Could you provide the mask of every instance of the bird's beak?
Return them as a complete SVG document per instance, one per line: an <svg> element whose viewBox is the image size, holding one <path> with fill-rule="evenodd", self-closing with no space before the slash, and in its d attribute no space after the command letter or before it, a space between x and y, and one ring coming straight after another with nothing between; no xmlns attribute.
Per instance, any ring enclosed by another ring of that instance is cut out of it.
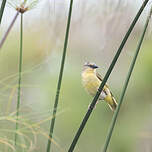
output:
<svg viewBox="0 0 152 152"><path fill-rule="evenodd" d="M99 68L97 65L94 65L93 69L94 67L94 69Z"/></svg>

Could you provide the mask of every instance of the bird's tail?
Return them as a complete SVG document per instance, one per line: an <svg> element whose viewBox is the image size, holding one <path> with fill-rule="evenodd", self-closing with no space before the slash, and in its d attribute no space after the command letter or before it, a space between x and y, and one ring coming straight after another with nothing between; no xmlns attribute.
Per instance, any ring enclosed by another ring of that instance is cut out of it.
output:
<svg viewBox="0 0 152 152"><path fill-rule="evenodd" d="M117 103L114 97L113 96L111 97L107 100L105 101L107 102L109 106L112 111L116 111L115 110L117 106Z"/></svg>

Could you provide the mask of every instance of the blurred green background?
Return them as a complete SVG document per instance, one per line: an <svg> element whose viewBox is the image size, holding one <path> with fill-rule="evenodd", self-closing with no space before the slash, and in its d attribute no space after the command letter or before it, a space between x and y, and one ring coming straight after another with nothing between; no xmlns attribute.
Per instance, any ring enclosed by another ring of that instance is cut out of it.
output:
<svg viewBox="0 0 152 152"><path fill-rule="evenodd" d="M67 151L82 120L92 99L85 91L81 84L81 73L84 62L88 61L95 62L99 67L98 72L104 76L120 43L132 20L141 4L142 1L111 1L113 0L105 1L99 0L93 1L81 1L79 0L74 2L71 27L65 67L59 102L52 149L53 152L63 152ZM35 124L33 133L31 129L20 130L31 139L32 145L31 151L40 152L44 152L46 148L50 122L55 96L63 46L68 11L69 1L52 0L52 1L45 0L38 2L38 5L24 15L23 53L23 68L22 81L21 104L20 112L22 117L20 122L25 122L31 125ZM143 44L124 99L112 137L108 151L111 152L131 152L142 151L151 152L152 148L151 144L152 138L152 119L151 121L152 107L151 101L152 95L152 67L151 22L150 24ZM10 144L14 137L15 123L7 118L11 117L15 119L13 112L15 112L17 97L17 90L16 86L18 81L17 77L19 54L19 30L20 16L14 26L0 53L0 117L1 124L0 131L0 138L7 139ZM77 152L101 152L113 114L105 102L99 102L92 114L79 140L75 150ZM119 100L121 91L124 83L127 72L138 42L150 4L149 4L135 27L108 81L108 83L116 99ZM1 36L5 32L9 24L15 13L15 10L7 5L2 23ZM21 151L28 151L30 143L24 136L20 135ZM12 151L6 144L0 142L0 151ZM20 124L21 129L25 127L25 124Z"/></svg>

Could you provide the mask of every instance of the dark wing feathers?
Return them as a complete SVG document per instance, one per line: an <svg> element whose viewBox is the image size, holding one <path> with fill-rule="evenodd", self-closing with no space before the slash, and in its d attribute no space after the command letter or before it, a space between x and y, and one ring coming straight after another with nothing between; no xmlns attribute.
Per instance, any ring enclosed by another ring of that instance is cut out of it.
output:
<svg viewBox="0 0 152 152"><path fill-rule="evenodd" d="M96 75L99 80L102 81L102 79L101 75L97 72L96 71Z"/></svg>
<svg viewBox="0 0 152 152"><path fill-rule="evenodd" d="M116 109L117 105L117 103L114 97L107 84L105 84L103 91L106 93L104 94L110 95L112 98L113 104L108 104L113 111ZM101 81L103 81L103 80L100 74L96 72L96 74L97 78Z"/></svg>
<svg viewBox="0 0 152 152"><path fill-rule="evenodd" d="M96 74L97 78L101 81L103 81L102 77L101 76L97 71ZM106 89L102 90L108 95L110 93L106 92ZM113 97L113 95L111 91L109 90L112 97ZM107 84L104 85L108 88L109 88Z"/></svg>
<svg viewBox="0 0 152 152"><path fill-rule="evenodd" d="M96 74L97 78L101 81L103 81L102 77L101 76L97 71ZM104 85L108 88L109 88L107 84Z"/></svg>

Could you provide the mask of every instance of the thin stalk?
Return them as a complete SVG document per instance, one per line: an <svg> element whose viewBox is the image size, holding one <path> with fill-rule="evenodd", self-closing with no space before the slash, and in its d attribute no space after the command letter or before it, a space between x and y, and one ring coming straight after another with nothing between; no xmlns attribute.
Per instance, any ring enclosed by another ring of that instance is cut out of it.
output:
<svg viewBox="0 0 152 152"><path fill-rule="evenodd" d="M21 16L20 31L20 49L19 62L19 66L18 81L18 89L17 104L16 110L17 112L16 111L17 121L19 116L20 101L21 88L21 84L22 72L22 56L23 46L22 48L23 44L23 15L21 12ZM15 135L15 144L16 146L17 136L17 132ZM20 124L17 123L18 121L16 123L16 132L18 129L18 125Z"/></svg>
<svg viewBox="0 0 152 152"><path fill-rule="evenodd" d="M118 115L121 105L123 101L124 96L127 89L128 84L133 70L135 65L136 60L140 50L145 34L146 30L148 26L149 20L151 16L152 12L152 9L151 9L146 21L143 32L141 36L136 50L132 61L127 75L124 85L121 95L119 102L119 103L113 116L112 120L108 133L105 144L103 150L103 152L106 152L111 138L113 131Z"/></svg>
<svg viewBox="0 0 152 152"><path fill-rule="evenodd" d="M82 123L81 123L79 128L72 142L72 144L71 144L69 149L68 152L72 152L74 149L81 134L91 114L96 104L101 92L102 92L103 88L111 73L114 67L121 52L129 36L141 14L143 10L147 4L147 2L150 0L145 0L142 5L134 19L129 28L120 45L112 61L104 78L94 98L90 105L90 107L89 107L87 112L83 119Z"/></svg>
<svg viewBox="0 0 152 152"><path fill-rule="evenodd" d="M12 21L11 22L11 23L8 28L1 41L0 42L0 49L1 49L7 37L15 22L19 14L19 12L17 12L14 17Z"/></svg>
<svg viewBox="0 0 152 152"><path fill-rule="evenodd" d="M56 114L58 105L59 98L61 85L62 81L64 66L66 54L67 47L69 34L71 20L72 10L73 4L73 0L71 0L70 3L69 11L68 16L66 31L64 45L62 59L61 63L59 76L58 80L58 84L57 87L55 100L53 110L53 116L51 122L49 136L50 138L49 140L48 138L47 150L45 151L50 152L51 145L51 141L50 139L52 139L54 128L56 118Z"/></svg>
<svg viewBox="0 0 152 152"><path fill-rule="evenodd" d="M1 22L4 10L6 4L6 0L3 0L1 5L0 14L0 25L1 23Z"/></svg>

